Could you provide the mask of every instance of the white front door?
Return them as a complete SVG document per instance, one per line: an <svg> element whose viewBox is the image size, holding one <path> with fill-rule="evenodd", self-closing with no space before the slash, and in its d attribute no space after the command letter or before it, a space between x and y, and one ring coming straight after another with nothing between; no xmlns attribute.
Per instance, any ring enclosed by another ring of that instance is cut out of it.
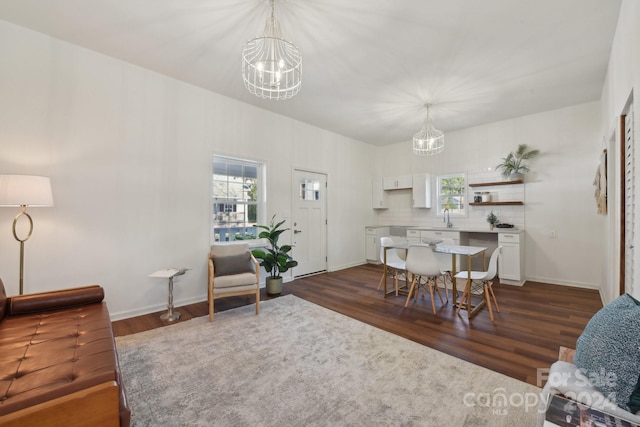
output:
<svg viewBox="0 0 640 427"><path fill-rule="evenodd" d="M299 170L294 170L293 179L293 222L292 226L293 258L298 262L298 266L293 269L295 277L326 271L327 267L327 219L326 212L327 176L324 174Z"/></svg>

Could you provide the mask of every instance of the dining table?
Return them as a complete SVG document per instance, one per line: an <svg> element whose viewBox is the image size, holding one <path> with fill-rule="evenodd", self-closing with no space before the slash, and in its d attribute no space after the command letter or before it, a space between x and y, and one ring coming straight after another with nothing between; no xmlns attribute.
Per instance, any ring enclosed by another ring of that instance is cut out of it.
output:
<svg viewBox="0 0 640 427"><path fill-rule="evenodd" d="M453 305L455 309L460 305L467 311L469 319L475 316L486 304L484 298L474 306L471 302L471 298L466 298L466 303L462 301L458 301L458 293L456 279L457 267L457 255L466 256L467 270L468 274L465 286L469 296L471 289L471 261L474 256L482 256L483 269L486 269L486 253L487 247L483 247L462 245L449 245L437 244L437 240L427 243L419 243L399 242L383 246L383 252L384 270L383 274L384 290L384 297L388 296L387 287L387 251L391 249L408 251L410 246L428 246L432 248L433 252L447 254L451 254L452 258L452 269L451 273L452 281L452 296L454 301Z"/></svg>

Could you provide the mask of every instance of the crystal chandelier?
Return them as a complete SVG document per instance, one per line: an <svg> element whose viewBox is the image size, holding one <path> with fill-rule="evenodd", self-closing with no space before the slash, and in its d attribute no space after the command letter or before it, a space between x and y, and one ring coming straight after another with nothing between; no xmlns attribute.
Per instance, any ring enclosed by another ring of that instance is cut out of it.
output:
<svg viewBox="0 0 640 427"><path fill-rule="evenodd" d="M429 111L431 104L426 104L427 114L421 131L415 134L413 138L413 153L420 156L434 155L444 151L444 133L441 131L434 128L430 118Z"/></svg>
<svg viewBox="0 0 640 427"><path fill-rule="evenodd" d="M274 9L274 0L271 0L271 13L266 24L263 36L252 39L244 45L242 53L242 73L244 82L249 92L259 97L267 99L285 100L293 97L299 92L301 85L301 69L302 59L299 49L292 43L283 38L279 23L275 18Z"/></svg>

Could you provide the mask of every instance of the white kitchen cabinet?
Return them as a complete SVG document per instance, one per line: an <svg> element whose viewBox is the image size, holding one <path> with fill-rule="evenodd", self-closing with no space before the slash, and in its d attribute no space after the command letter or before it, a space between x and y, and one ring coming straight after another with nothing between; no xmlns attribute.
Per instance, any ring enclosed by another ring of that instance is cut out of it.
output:
<svg viewBox="0 0 640 427"><path fill-rule="evenodd" d="M431 208L431 187L430 189L431 179L430 174L425 173L421 174L414 174L412 179L413 183L412 182L413 208Z"/></svg>
<svg viewBox="0 0 640 427"><path fill-rule="evenodd" d="M407 229L406 236L407 234L407 241L410 243L423 243L421 239L428 239L435 240L440 239L449 238L453 240L455 245L460 245L460 232L456 231L442 230L422 230L417 228L415 229Z"/></svg>
<svg viewBox="0 0 640 427"><path fill-rule="evenodd" d="M425 238L434 240L447 239L452 239L455 246L460 244L460 232L455 231L435 230L421 230L421 239ZM459 255L456 255L456 260L457 270L461 269L460 259L461 259Z"/></svg>
<svg viewBox="0 0 640 427"><path fill-rule="evenodd" d="M417 229L408 229L407 232L407 242L411 244L416 244L421 243L421 239L420 235L421 231Z"/></svg>
<svg viewBox="0 0 640 427"><path fill-rule="evenodd" d="M521 234L517 233L498 233L498 245L503 247L499 258L498 269L499 278L501 283L520 285L524 283L523 271L524 263L524 256L523 245L520 241Z"/></svg>
<svg viewBox="0 0 640 427"><path fill-rule="evenodd" d="M456 231L440 230L422 230L420 234L420 238L437 239L443 239L448 238L453 240L455 245L460 245L460 232Z"/></svg>
<svg viewBox="0 0 640 427"><path fill-rule="evenodd" d="M374 178L372 181L372 209L384 209L388 208L387 194L384 190L383 183L383 178Z"/></svg>
<svg viewBox="0 0 640 427"><path fill-rule="evenodd" d="M365 253L367 262L371 263L380 264L380 259L379 255L380 253L380 238L382 237L389 236L390 228L388 227L365 227Z"/></svg>
<svg viewBox="0 0 640 427"><path fill-rule="evenodd" d="M400 176L383 177L383 190L395 190L412 188L413 182L413 175L404 175Z"/></svg>

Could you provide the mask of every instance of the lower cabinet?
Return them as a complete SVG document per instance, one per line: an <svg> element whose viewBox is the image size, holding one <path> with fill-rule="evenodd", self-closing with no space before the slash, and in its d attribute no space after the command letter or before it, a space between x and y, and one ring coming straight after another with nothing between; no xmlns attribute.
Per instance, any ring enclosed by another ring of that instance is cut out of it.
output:
<svg viewBox="0 0 640 427"><path fill-rule="evenodd" d="M460 239L460 232L455 231L423 230L420 234L420 238L437 239L452 239L455 245L459 245Z"/></svg>
<svg viewBox="0 0 640 427"><path fill-rule="evenodd" d="M410 244L417 244L421 243L421 240L420 235L421 231L416 229L411 229L407 230L407 242Z"/></svg>
<svg viewBox="0 0 640 427"><path fill-rule="evenodd" d="M367 262L376 264L380 263L380 237L388 236L390 231L389 227L366 227L365 232L365 253Z"/></svg>
<svg viewBox="0 0 640 427"><path fill-rule="evenodd" d="M524 255L523 246L524 242L520 243L520 234L512 233L499 233L498 238L498 243L502 248L498 264L498 273L501 283L520 285L524 284L524 276L523 272L524 264Z"/></svg>

